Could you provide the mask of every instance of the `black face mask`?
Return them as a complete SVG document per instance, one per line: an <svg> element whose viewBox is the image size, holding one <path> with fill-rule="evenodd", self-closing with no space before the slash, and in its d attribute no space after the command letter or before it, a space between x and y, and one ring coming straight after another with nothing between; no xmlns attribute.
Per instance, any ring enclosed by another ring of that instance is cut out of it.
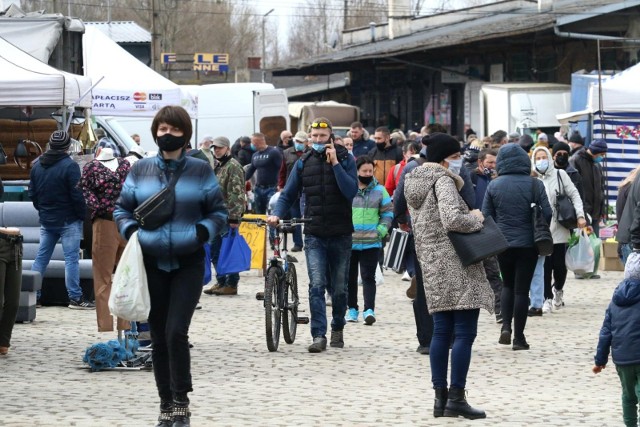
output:
<svg viewBox="0 0 640 427"><path fill-rule="evenodd" d="M363 177L365 176L359 176L358 174L358 179L361 183L365 185L369 185L372 181L373 180L373 176Z"/></svg>
<svg viewBox="0 0 640 427"><path fill-rule="evenodd" d="M225 153L223 156L217 157L219 156L214 156L217 160L221 161L225 160L230 157L230 153L229 152Z"/></svg>
<svg viewBox="0 0 640 427"><path fill-rule="evenodd" d="M568 165L569 158L568 155L558 155L555 160L555 165L560 168L563 169Z"/></svg>
<svg viewBox="0 0 640 427"><path fill-rule="evenodd" d="M157 142L158 146L161 151L167 151L169 152L178 150L184 147L186 143L184 136L175 136L169 133L167 133L157 138Z"/></svg>
<svg viewBox="0 0 640 427"><path fill-rule="evenodd" d="M377 148L380 150L384 150L386 147L386 143L384 142L380 143L376 143Z"/></svg>

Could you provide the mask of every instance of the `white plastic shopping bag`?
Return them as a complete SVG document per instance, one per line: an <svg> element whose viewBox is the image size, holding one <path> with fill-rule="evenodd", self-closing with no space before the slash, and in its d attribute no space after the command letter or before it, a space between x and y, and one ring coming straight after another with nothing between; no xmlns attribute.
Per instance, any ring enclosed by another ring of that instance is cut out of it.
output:
<svg viewBox="0 0 640 427"><path fill-rule="evenodd" d="M150 296L148 288L146 271L144 267L143 256L141 248L138 240L138 232L136 231L131 236L123 252L115 272L111 292L108 303L111 314L128 321L147 321L150 309Z"/></svg>
<svg viewBox="0 0 640 427"><path fill-rule="evenodd" d="M384 276L382 270L382 269L378 263L376 270L375 279L377 287L383 284L384 284ZM358 268L358 285L362 287L362 279L360 275L360 271Z"/></svg>
<svg viewBox="0 0 640 427"><path fill-rule="evenodd" d="M577 274L583 274L593 272L594 268L594 252L589 238L586 232L586 229L581 229L579 233L579 238L577 243L569 248L568 249L565 258L565 262L568 270L570 270Z"/></svg>

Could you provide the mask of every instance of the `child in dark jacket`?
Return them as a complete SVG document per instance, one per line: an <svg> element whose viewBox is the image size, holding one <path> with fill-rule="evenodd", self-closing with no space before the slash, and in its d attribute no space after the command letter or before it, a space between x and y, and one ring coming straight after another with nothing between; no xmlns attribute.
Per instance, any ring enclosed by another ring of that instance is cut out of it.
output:
<svg viewBox="0 0 640 427"><path fill-rule="evenodd" d="M595 358L595 366L591 369L596 374L602 371L607 363L610 350L622 387L622 398L623 420L626 426L637 426L638 416L638 396L635 391L640 389L640 253L634 251L628 258L625 268L624 279L614 291L611 303L606 311L604 320L600 333Z"/></svg>

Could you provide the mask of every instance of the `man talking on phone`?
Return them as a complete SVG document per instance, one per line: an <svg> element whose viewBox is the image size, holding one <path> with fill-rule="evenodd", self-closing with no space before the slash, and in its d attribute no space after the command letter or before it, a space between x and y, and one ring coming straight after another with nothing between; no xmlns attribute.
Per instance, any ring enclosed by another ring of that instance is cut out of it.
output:
<svg viewBox="0 0 640 427"><path fill-rule="evenodd" d="M353 158L343 146L334 143L331 122L325 118L316 118L310 126L311 149L297 160L282 191L272 216L267 217L267 222L274 227L288 212L292 204L297 201L300 194L304 194L306 200L304 216L312 221L304 226L304 247L309 278L309 292L312 344L307 348L310 353L319 353L327 349L327 323L325 293L327 288L332 289L332 313L330 347L340 348L344 346L343 333L347 303L347 280L352 243L353 224L351 211L353 199L358 191L356 166Z"/></svg>

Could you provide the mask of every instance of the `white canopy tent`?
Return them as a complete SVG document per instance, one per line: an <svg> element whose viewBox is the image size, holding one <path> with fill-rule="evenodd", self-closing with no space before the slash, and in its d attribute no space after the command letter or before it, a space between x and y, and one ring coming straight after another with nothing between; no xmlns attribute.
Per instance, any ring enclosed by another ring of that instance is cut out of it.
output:
<svg viewBox="0 0 640 427"><path fill-rule="evenodd" d="M152 117L162 107L168 105L181 105L195 117L195 103L189 93L183 92L179 86L157 73L130 54L98 29L87 24L83 40L84 74L95 81L104 78L92 91L93 104L92 109L94 115L137 117Z"/></svg>
<svg viewBox="0 0 640 427"><path fill-rule="evenodd" d="M79 98L91 88L91 78L60 71L42 62L0 37L0 106L22 106L45 107L77 106L86 108L91 106L91 99L88 95L78 102Z"/></svg>
<svg viewBox="0 0 640 427"><path fill-rule="evenodd" d="M637 85L640 80L640 63L606 79L602 84L603 110L606 113L623 112L640 112L640 101L638 101L640 94L640 87ZM600 111L598 83L590 84L588 110L592 112Z"/></svg>

